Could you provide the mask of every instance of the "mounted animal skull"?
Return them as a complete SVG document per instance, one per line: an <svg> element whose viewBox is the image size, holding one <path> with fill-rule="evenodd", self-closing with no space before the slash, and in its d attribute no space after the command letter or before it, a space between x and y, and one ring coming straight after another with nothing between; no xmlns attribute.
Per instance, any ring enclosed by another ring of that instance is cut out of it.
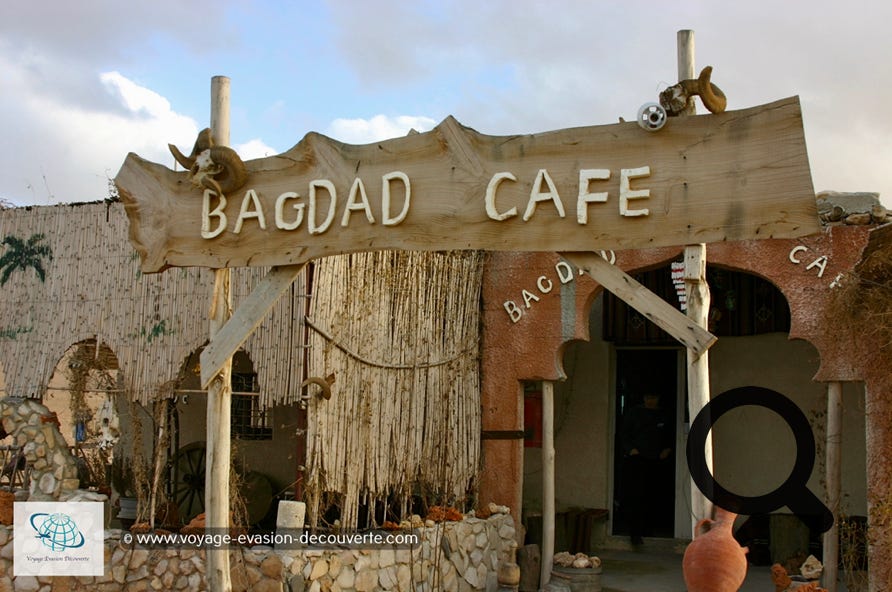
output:
<svg viewBox="0 0 892 592"><path fill-rule="evenodd" d="M712 70L712 66L707 66L701 72L697 79L684 80L663 90L659 96L661 104L670 116L676 116L682 113L693 98L699 95L705 107L712 113L720 113L725 111L727 104L726 96L717 86L710 81Z"/></svg>
<svg viewBox="0 0 892 592"><path fill-rule="evenodd" d="M189 171L191 181L195 186L210 189L220 195L225 195L242 187L247 181L247 172L244 164L234 149L224 146L215 146L211 137L210 128L206 128L199 133L191 153L188 157L182 154L175 145L169 143L169 148L176 161Z"/></svg>

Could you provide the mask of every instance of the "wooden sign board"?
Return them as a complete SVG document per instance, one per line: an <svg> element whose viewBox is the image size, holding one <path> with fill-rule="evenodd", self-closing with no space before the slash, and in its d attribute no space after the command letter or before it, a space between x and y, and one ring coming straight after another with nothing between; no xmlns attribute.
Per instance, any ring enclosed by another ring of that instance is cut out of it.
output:
<svg viewBox="0 0 892 592"><path fill-rule="evenodd" d="M798 97L744 110L671 119L663 129L652 134L632 122L560 130L532 135L486 136L448 118L430 132L364 145L349 145L312 133L284 154L246 162L248 177L245 186L222 197L192 185L187 172L176 172L130 153L115 180L131 223L130 239L142 257L142 271L155 273L173 265L219 267L289 265L332 254L385 249L434 250L466 249L586 252L763 238L792 238L818 232L819 226Z"/></svg>

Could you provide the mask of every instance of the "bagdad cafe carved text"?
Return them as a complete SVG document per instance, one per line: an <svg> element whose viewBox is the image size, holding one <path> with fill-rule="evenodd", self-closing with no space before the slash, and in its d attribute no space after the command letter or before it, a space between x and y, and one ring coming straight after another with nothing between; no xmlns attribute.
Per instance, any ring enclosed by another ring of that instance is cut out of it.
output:
<svg viewBox="0 0 892 592"><path fill-rule="evenodd" d="M794 98L744 110L674 119L659 133L647 133L634 122L560 130L533 135L485 136L448 118L432 131L361 146L343 144L314 133L285 153L244 163L246 178L243 187L223 193L213 186L195 187L188 172L176 172L130 153L115 180L131 221L130 238L142 257L142 271L155 272L174 265L220 267L293 264L336 253L385 249L441 250L462 249L553 251L568 252L636 248L759 238L794 238L819 231L798 99Z"/></svg>
<svg viewBox="0 0 892 592"><path fill-rule="evenodd" d="M305 195L291 190L276 197L272 214L265 210L264 201L253 187L244 193L234 224L230 224L230 215L226 214L229 199L206 188L203 195L201 237L212 240L227 230L239 235L250 220L258 230L267 230L270 226L266 220L273 217L275 229L294 232L304 227L311 236L328 232L339 214L340 227L349 227L354 213L369 224L380 223L384 226L396 226L403 222L408 215L411 203L411 180L403 171L393 171L381 176L380 207L377 219L366 186L361 177L356 177L342 206L343 195L330 179L315 179L310 181ZM555 182L546 169L540 169L532 183L522 220L527 223L534 215L539 204L548 203L562 219L566 216L565 206ZM609 193L605 191L592 192L588 189L593 181L605 181L610 179L611 171L607 169L581 169L579 173L578 192L576 199L576 219L579 224L588 224L588 204L608 202ZM646 166L633 169L620 169L619 199L619 216L649 216L649 208L630 209L630 200L650 197L649 189L631 190L630 179L650 176L650 168ZM511 172L499 172L494 174L487 185L484 202L487 216L493 221L502 221L519 215L517 205L500 212L496 205L496 194L505 181L519 181ZM398 213L394 215L392 203L392 185L400 186L402 202ZM328 205L320 207L320 201Z"/></svg>

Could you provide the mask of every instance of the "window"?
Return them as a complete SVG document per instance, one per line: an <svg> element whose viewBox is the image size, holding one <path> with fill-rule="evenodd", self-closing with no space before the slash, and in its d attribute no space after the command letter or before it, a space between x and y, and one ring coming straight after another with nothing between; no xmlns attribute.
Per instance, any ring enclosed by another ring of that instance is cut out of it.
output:
<svg viewBox="0 0 892 592"><path fill-rule="evenodd" d="M259 403L259 387L256 373L240 373L232 372L232 378L231 437L246 440L257 440L272 439L272 431L270 419L270 411L261 409Z"/></svg>

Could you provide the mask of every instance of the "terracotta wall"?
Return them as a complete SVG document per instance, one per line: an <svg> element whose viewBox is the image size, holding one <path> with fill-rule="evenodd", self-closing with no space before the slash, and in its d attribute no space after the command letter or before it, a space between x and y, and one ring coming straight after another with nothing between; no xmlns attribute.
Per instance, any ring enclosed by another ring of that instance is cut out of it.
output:
<svg viewBox="0 0 892 592"><path fill-rule="evenodd" d="M867 244L871 226L834 226L817 235L800 239L770 239L710 244L707 249L708 264L747 272L769 280L782 291L791 308L791 339L806 339L818 353L819 361L813 381L863 382L866 386L868 498L885 497L892 486L892 463L889 452L892 445L892 399L884 395L888 364L871 362L860 347L869 347L860 336L835 319L829 309L834 281L855 268ZM484 430L522 430L521 380L559 380L565 377L560 363L562 351L572 339L588 339L587 313L600 287L586 276L562 284L557 270L560 260L555 253L490 253L484 280L484 329L482 401ZM483 445L484 465L480 485L482 503L493 500L519 511L522 499L522 440L484 440ZM616 265L628 272L655 268L677 258L682 250L672 248L617 252ZM892 519L883 525L874 517L872 527L881 540L874 544L872 572L892 584L892 536ZM513 320L504 302L512 300Z"/></svg>

